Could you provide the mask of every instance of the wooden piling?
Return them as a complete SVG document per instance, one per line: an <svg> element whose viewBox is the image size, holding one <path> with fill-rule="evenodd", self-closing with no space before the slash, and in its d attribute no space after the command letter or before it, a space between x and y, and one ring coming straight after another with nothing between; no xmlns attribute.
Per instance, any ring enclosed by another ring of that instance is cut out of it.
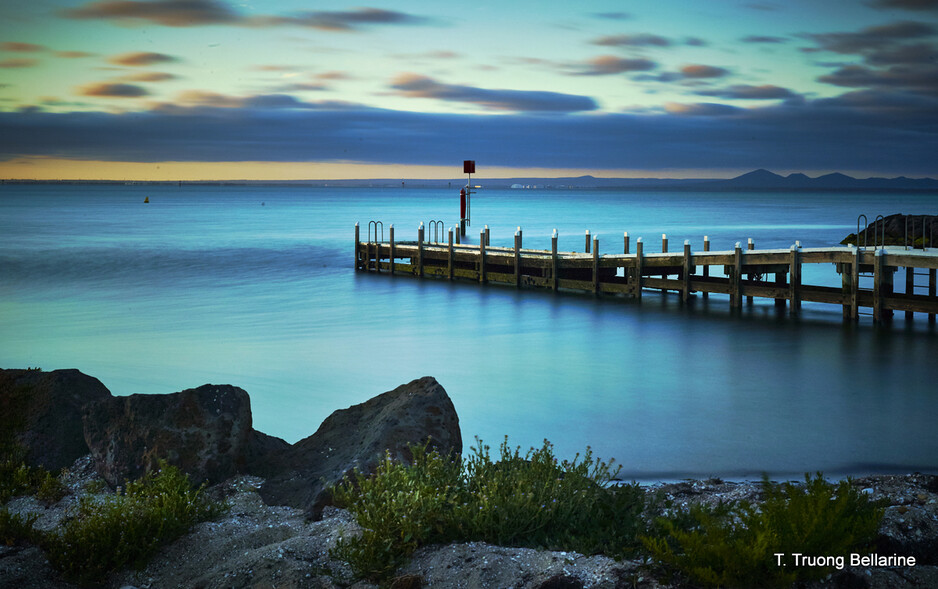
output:
<svg viewBox="0 0 938 589"><path fill-rule="evenodd" d="M929 269L929 280L928 293L930 297L935 298L936 296L936 286L938 286L938 271L935 269ZM936 313L928 313L928 319L929 323L934 324L936 320Z"/></svg>
<svg viewBox="0 0 938 589"><path fill-rule="evenodd" d="M624 245L624 254L627 255L629 254L629 235L627 231L623 233Z"/></svg>
<svg viewBox="0 0 938 589"><path fill-rule="evenodd" d="M875 251L873 268L874 276L873 303L873 316L874 322L880 322L883 318L883 314L882 303L884 270L882 261L884 249L882 248Z"/></svg>
<svg viewBox="0 0 938 589"><path fill-rule="evenodd" d="M520 254L521 246L521 234L520 229L514 234L514 263L515 285L519 289L521 285L521 258Z"/></svg>
<svg viewBox="0 0 938 589"><path fill-rule="evenodd" d="M486 235L487 225L486 228L480 231L480 235L479 246L480 250L479 267L479 282L483 284L486 282Z"/></svg>
<svg viewBox="0 0 938 589"><path fill-rule="evenodd" d="M598 235L593 237L592 244L592 260L593 282L593 291L596 296L600 293L599 257L599 240Z"/></svg>
<svg viewBox="0 0 938 589"><path fill-rule="evenodd" d="M559 286L558 269L558 233L556 229L554 229L551 239L551 284L552 290L557 291Z"/></svg>
<svg viewBox="0 0 938 589"><path fill-rule="evenodd" d="M667 253L668 251L668 239L666 234L662 234L662 253Z"/></svg>
<svg viewBox="0 0 938 589"><path fill-rule="evenodd" d="M905 288L905 294L914 294L914 267L906 267ZM913 320L913 311L905 311L905 320Z"/></svg>
<svg viewBox="0 0 938 589"><path fill-rule="evenodd" d="M705 235L703 243L703 252L710 252L710 242L709 237ZM710 272L709 265L705 265L703 269L703 275L704 279L709 278ZM703 298L706 299L709 297L709 292L704 291L703 294Z"/></svg>
<svg viewBox="0 0 938 589"><path fill-rule="evenodd" d="M732 309L737 309L742 307L741 285L742 251L740 243L736 242L734 250L733 267L731 279L731 285L730 300Z"/></svg>
<svg viewBox="0 0 938 589"><path fill-rule="evenodd" d="M587 228L587 230L585 230L585 247L584 252L586 253L590 253L591 240L590 236L590 232Z"/></svg>
<svg viewBox="0 0 938 589"><path fill-rule="evenodd" d="M451 226L448 233L448 246L447 269L447 275L449 280L453 280L454 276L454 234L454 230Z"/></svg>
<svg viewBox="0 0 938 589"><path fill-rule="evenodd" d="M391 276L394 276L395 269L394 232L394 227L392 223L389 228L389 255L390 259L389 264L389 268Z"/></svg>
<svg viewBox="0 0 938 589"><path fill-rule="evenodd" d="M754 242L752 238L748 238L747 247L747 251L751 251L755 249ZM753 296L750 295L746 297L746 301L748 305L752 305L753 301ZM752 273L747 273L747 279L752 280Z"/></svg>
<svg viewBox="0 0 938 589"><path fill-rule="evenodd" d="M682 302L685 303L689 300L690 292L691 259L691 248L689 240L685 240L684 245L684 254L682 270L683 283L682 292Z"/></svg>
<svg viewBox="0 0 938 589"><path fill-rule="evenodd" d="M642 289L643 245L642 237L639 237L636 242L636 262L634 278L633 293L636 299L640 301L642 297Z"/></svg>
<svg viewBox="0 0 938 589"><path fill-rule="evenodd" d="M355 225L355 269L361 269L360 258L360 250L359 246L360 240L360 227L358 222Z"/></svg>
<svg viewBox="0 0 938 589"><path fill-rule="evenodd" d="M856 322L859 318L859 282L860 272L861 250L858 246L854 246L855 253L851 271L851 298L850 302L851 308L851 318Z"/></svg>
<svg viewBox="0 0 938 589"><path fill-rule="evenodd" d="M789 280L789 311L790 315L795 316L800 312L801 302L801 294L800 285L801 279L800 248L797 243L791 246L790 255Z"/></svg>
<svg viewBox="0 0 938 589"><path fill-rule="evenodd" d="M490 234L491 236L490 230L488 225L484 225L484 239L486 247L490 246Z"/></svg>
<svg viewBox="0 0 938 589"><path fill-rule="evenodd" d="M418 241L417 276L423 277L424 274L423 261L425 228L422 222L418 228Z"/></svg>

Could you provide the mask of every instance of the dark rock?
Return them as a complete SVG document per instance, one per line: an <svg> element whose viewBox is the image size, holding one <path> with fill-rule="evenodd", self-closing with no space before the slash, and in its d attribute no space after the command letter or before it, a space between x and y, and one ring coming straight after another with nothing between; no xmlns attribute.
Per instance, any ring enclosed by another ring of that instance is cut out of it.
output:
<svg viewBox="0 0 938 589"><path fill-rule="evenodd" d="M537 589L583 589L584 585L583 582L576 578L571 576L558 574L549 578L537 586Z"/></svg>
<svg viewBox="0 0 938 589"><path fill-rule="evenodd" d="M429 441L429 446L443 454L459 455L462 450L461 434L455 408L442 386L433 377L423 377L347 409L336 411L326 419L313 435L296 443L283 458L284 472L268 479L260 493L269 504L283 504L303 508L312 519L320 519L323 506L332 504L328 488L356 469L364 473L373 473L387 451L394 460L408 463L413 459L409 446Z"/></svg>
<svg viewBox="0 0 938 589"><path fill-rule="evenodd" d="M12 435L12 439L2 440L22 446L26 450L25 461L32 466L41 466L53 472L71 465L75 460L89 452L83 436L82 423L82 409L86 404L111 397L111 393L99 380L73 369L45 372L38 370L9 369L0 371L0 436Z"/></svg>
<svg viewBox="0 0 938 589"><path fill-rule="evenodd" d="M156 467L158 460L163 459L188 474L194 484L219 482L239 472L246 464L249 456L256 460L271 441L269 436L253 435L249 396L244 390L230 385L205 385L171 394L137 394L125 397L113 397L88 406L84 416L85 439L94 458L97 471L109 484L117 486L126 479L133 480Z"/></svg>
<svg viewBox="0 0 938 589"><path fill-rule="evenodd" d="M915 248L934 247L938 240L938 216L932 215L916 215L895 214L879 219L875 219L859 231L859 244L857 233L852 233L841 241L841 245L858 245L862 246L887 245L908 245Z"/></svg>

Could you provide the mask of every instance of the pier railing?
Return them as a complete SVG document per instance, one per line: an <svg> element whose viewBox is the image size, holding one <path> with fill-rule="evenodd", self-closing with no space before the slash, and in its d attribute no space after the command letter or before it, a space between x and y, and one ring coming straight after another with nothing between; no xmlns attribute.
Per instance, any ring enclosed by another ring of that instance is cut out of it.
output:
<svg viewBox="0 0 938 589"><path fill-rule="evenodd" d="M484 229L476 245L454 243L454 231L450 228L447 243L426 243L422 223L415 241L395 241L393 225L387 242L361 241L356 223L355 266L357 270L426 277L512 285L518 287L591 292L597 295L626 295L640 300L644 290L675 291L685 303L697 293L728 295L731 308L742 308L744 296L751 302L754 297L773 299L777 306L787 306L791 315L799 313L802 302L823 303L842 306L844 319L858 319L862 308L870 308L875 322L891 317L894 311L927 314L932 323L938 313L936 290L938 251L908 250L901 246L870 248L848 246L803 249L798 242L787 249L756 249L751 239L745 249L738 242L732 250L710 251L710 241L705 238L703 251L693 251L686 240L681 251L668 251L667 236L662 236L662 252L647 251L641 238L636 239L632 253L627 232L623 237L623 253L600 253L600 237L587 235L585 252L558 252L556 231L551 239L551 250L523 249L521 227L515 232L514 247L493 247ZM804 284L802 268L807 264L829 264L841 277L841 287ZM906 292L895 292L894 276L900 267L906 269ZM873 288L861 288L860 275L872 275ZM915 285L914 276L927 276L928 285ZM927 294L915 293L916 288L927 289Z"/></svg>

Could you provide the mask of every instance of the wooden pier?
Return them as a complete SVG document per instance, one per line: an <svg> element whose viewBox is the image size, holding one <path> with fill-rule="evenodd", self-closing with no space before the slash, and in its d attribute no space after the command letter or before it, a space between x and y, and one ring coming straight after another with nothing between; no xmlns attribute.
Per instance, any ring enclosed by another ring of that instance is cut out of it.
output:
<svg viewBox="0 0 938 589"><path fill-rule="evenodd" d="M641 237L631 245L626 232L617 253L600 253L600 240L585 233L584 252L558 252L556 230L551 240L551 250L523 249L521 228L514 235L514 247L491 247L488 229L481 231L478 245L454 243L454 230L449 229L446 242L427 242L423 225L417 231L417 241L395 241L393 225L387 241L378 237L377 224L374 233L362 241L358 223L355 227L355 266L356 270L401 275L504 284L522 288L583 291L599 295L625 295L640 300L645 289L678 292L684 303L697 293L706 298L712 293L728 295L731 309L742 308L744 296L750 303L754 297L773 299L777 306L787 306L791 315L797 315L803 302L822 303L841 306L844 320L857 320L861 314L871 314L875 322L889 319L897 311L904 311L908 320L916 313L925 314L933 324L938 310L935 275L938 268L938 249L908 249L903 246L802 248L797 242L789 248L757 250L750 239L745 249L738 243L729 251L711 251L706 237L703 251L693 251L686 240L681 251L669 251L667 237L662 235L661 252L646 251ZM841 288L802 283L802 270L805 264L829 264L841 277ZM907 269L903 292L897 292L894 277L899 268Z"/></svg>

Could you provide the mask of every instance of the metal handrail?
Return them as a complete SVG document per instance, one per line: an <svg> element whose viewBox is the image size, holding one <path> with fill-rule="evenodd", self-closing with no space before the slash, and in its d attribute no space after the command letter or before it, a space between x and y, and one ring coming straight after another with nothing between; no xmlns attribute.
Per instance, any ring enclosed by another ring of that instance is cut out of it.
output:
<svg viewBox="0 0 938 589"><path fill-rule="evenodd" d="M381 230L381 237L380 241L384 242L384 232L383 223L380 221L369 221L368 230L368 243L372 243L371 234L371 229L373 225L375 229L375 242L379 241L378 240L378 231L379 225Z"/></svg>
<svg viewBox="0 0 938 589"><path fill-rule="evenodd" d="M857 219L856 247L860 247L860 229L861 223L860 219L862 218L864 222L863 239L863 248L867 247L866 246L866 239L867 229L869 224L867 216L864 214L860 214Z"/></svg>
<svg viewBox="0 0 938 589"><path fill-rule="evenodd" d="M431 227L433 231L433 239L434 243L440 243L441 238L444 234L444 225L442 220L430 220L428 223L428 231Z"/></svg>
<svg viewBox="0 0 938 589"><path fill-rule="evenodd" d="M885 249L885 219L883 215L878 215L874 220L874 252L877 247L877 233L876 229L877 227L877 223L882 219L881 229L882 241L880 245Z"/></svg>

